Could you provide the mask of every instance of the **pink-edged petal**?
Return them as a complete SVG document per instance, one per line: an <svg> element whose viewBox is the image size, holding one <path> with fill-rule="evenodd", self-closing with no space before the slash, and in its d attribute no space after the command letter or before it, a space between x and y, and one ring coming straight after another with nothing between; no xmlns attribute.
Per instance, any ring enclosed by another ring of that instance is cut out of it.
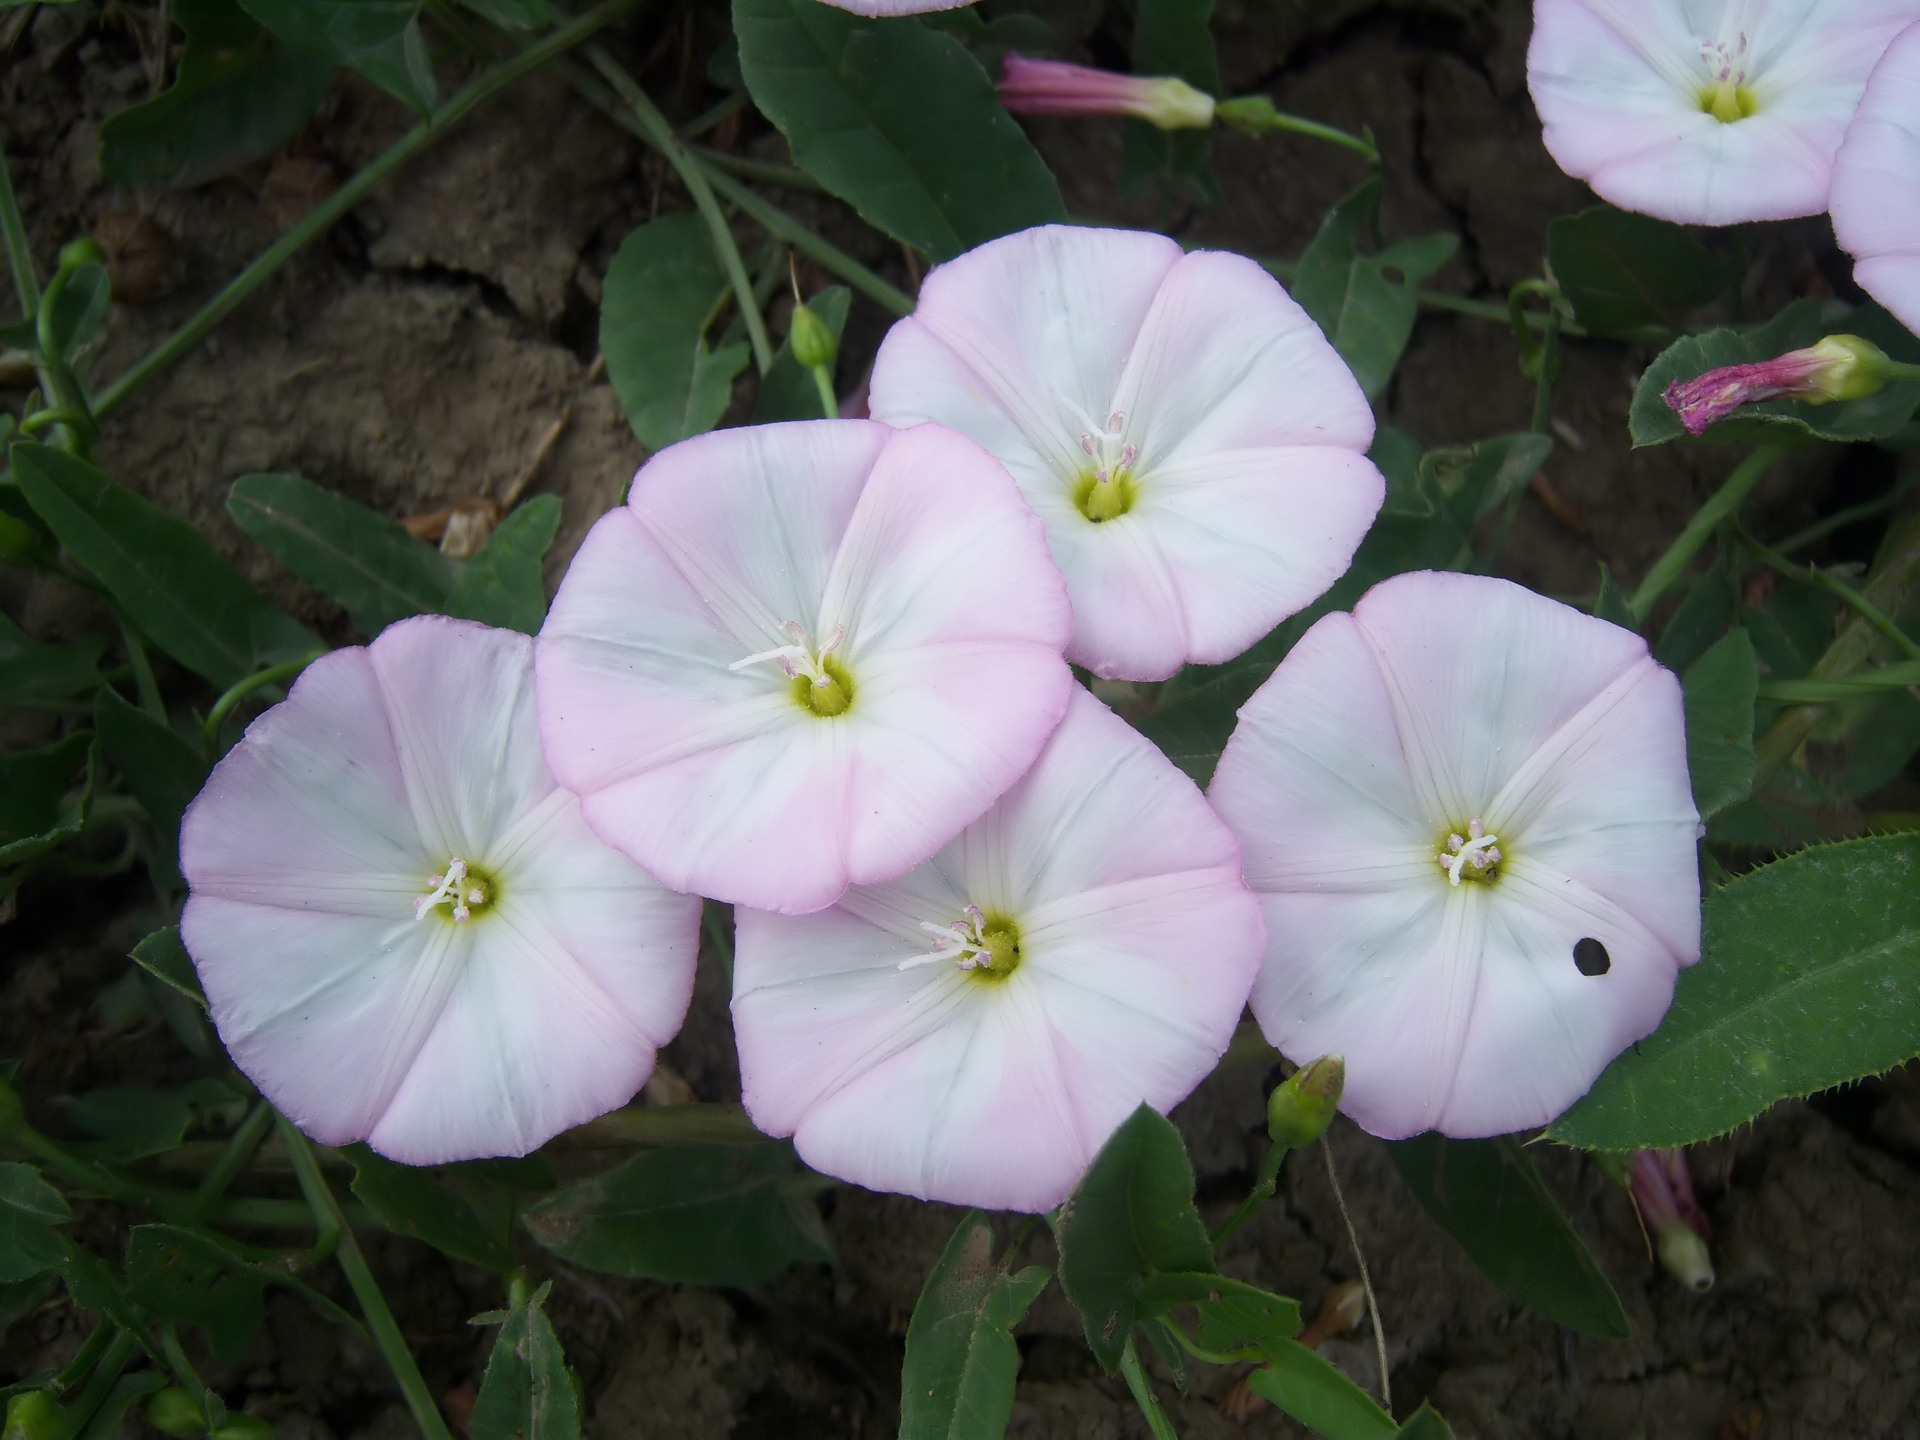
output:
<svg viewBox="0 0 1920 1440"><path fill-rule="evenodd" d="M957 8L970 0L820 0L825 3L858 15L881 18L939 12Z"/></svg>
<svg viewBox="0 0 1920 1440"><path fill-rule="evenodd" d="M1048 525L1052 550L1066 581L1075 609L1075 632L1066 657L1101 677L1149 681L1168 678L1189 659L1187 618L1182 603L1181 586L1144 515L1129 513L1095 526L1064 495L1036 501L1035 510Z"/></svg>
<svg viewBox="0 0 1920 1440"><path fill-rule="evenodd" d="M1910 329L1920 333L1920 112L1916 112L1914 96L1920 93L1920 25L1906 28L1889 46L1874 71L1836 159L1830 207L1836 238L1855 258L1855 281Z"/></svg>

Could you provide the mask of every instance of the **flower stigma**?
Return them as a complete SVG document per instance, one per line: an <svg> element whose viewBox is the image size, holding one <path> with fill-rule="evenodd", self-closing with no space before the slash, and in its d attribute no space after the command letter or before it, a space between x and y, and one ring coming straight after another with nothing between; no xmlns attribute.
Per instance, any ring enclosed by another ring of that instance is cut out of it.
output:
<svg viewBox="0 0 1920 1440"><path fill-rule="evenodd" d="M1504 857L1497 845L1498 837L1486 831L1483 820L1476 816L1469 824L1465 835L1455 832L1449 834L1436 857L1438 863L1448 874L1449 883L1456 888L1463 880L1489 882L1497 878L1497 867Z"/></svg>
<svg viewBox="0 0 1920 1440"><path fill-rule="evenodd" d="M1080 448L1092 463L1092 469L1083 469L1073 491L1074 504L1088 520L1098 524L1128 513L1137 498L1138 483L1131 471L1139 451L1125 439L1125 412L1115 411L1110 414L1104 427L1093 425L1079 437Z"/></svg>
<svg viewBox="0 0 1920 1440"><path fill-rule="evenodd" d="M815 648L806 629L796 621L788 620L780 623L779 630L791 637L792 643L750 655L729 665L729 671L739 672L760 663L777 662L792 682L791 693L795 703L820 717L831 718L845 713L851 704L855 687L844 665L834 654L846 637L845 625L836 625L825 643Z"/></svg>
<svg viewBox="0 0 1920 1440"><path fill-rule="evenodd" d="M1700 52L1708 71L1709 81L1700 91L1700 109L1723 123L1733 123L1753 115L1759 110L1756 98L1746 85L1749 38L1743 31L1732 47L1721 41L1701 41Z"/></svg>
<svg viewBox="0 0 1920 1440"><path fill-rule="evenodd" d="M1003 981L1020 966L1021 956L1018 928L1012 920L998 916L989 917L977 906L968 903L960 919L944 924L921 922L920 928L934 938L932 952L901 962L897 968L903 970L948 959L977 980Z"/></svg>
<svg viewBox="0 0 1920 1440"><path fill-rule="evenodd" d="M444 872L429 876L428 884L433 888L413 899L414 917L417 922L429 913L437 913L441 905L450 906L449 917L455 925L465 925L472 919L476 908L497 903L499 886L495 879L471 866L459 856L451 857Z"/></svg>

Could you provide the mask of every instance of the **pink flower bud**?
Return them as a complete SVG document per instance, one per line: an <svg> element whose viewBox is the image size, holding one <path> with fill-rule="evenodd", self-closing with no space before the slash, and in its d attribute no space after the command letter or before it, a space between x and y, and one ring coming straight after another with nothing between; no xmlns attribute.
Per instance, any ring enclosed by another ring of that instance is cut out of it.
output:
<svg viewBox="0 0 1920 1440"><path fill-rule="evenodd" d="M1813 346L1768 360L1710 370L1694 379L1670 383L1662 398L1691 434L1698 435L1742 406L1778 399L1793 399L1819 403L1866 398L1878 392L1895 374L1887 355L1871 342L1848 334L1827 337Z"/></svg>
<svg viewBox="0 0 1920 1440"><path fill-rule="evenodd" d="M1693 1290L1703 1292L1712 1286L1715 1278L1707 1243L1712 1234L1711 1224L1695 1198L1683 1150L1667 1149L1635 1151L1630 1165L1630 1190L1653 1240L1662 1266Z"/></svg>
<svg viewBox="0 0 1920 1440"><path fill-rule="evenodd" d="M1009 51L1005 57L999 83L999 95L1006 108L1014 113L1043 116L1093 116L1120 115L1138 117L1164 130L1210 127L1214 119L1215 99L1175 77L1144 77L1123 75L1062 62L1030 59Z"/></svg>

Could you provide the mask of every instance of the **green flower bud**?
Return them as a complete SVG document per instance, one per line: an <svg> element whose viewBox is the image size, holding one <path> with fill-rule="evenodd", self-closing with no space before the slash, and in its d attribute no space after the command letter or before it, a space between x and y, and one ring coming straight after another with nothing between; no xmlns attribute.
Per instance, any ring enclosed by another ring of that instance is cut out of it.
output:
<svg viewBox="0 0 1920 1440"><path fill-rule="evenodd" d="M275 1430L269 1422L257 1416L246 1414L231 1414L225 1423L211 1433L210 1440L272 1440Z"/></svg>
<svg viewBox="0 0 1920 1440"><path fill-rule="evenodd" d="M205 1421L199 1404L189 1392L179 1386L169 1386L153 1394L145 1406L145 1417L154 1428L166 1434L184 1438L198 1435L205 1430Z"/></svg>
<svg viewBox="0 0 1920 1440"><path fill-rule="evenodd" d="M1334 1118L1344 1086L1344 1059L1338 1055L1327 1055L1303 1067L1274 1089L1267 1103L1268 1131L1273 1144L1291 1149L1303 1148L1319 1138Z"/></svg>
<svg viewBox="0 0 1920 1440"><path fill-rule="evenodd" d="M793 311L788 338L795 359L808 370L831 365L837 352L837 342L825 322L809 307L803 303L796 303Z"/></svg>
<svg viewBox="0 0 1920 1440"><path fill-rule="evenodd" d="M1867 398L1878 393L1891 377L1891 360L1880 347L1858 336L1842 334L1825 337L1806 352L1823 363L1811 378L1812 400L1849 401Z"/></svg>
<svg viewBox="0 0 1920 1440"><path fill-rule="evenodd" d="M35 1390L16 1394L8 1402L4 1427L0 1432L0 1440L64 1440L67 1429L66 1416L57 1401L46 1391Z"/></svg>
<svg viewBox="0 0 1920 1440"><path fill-rule="evenodd" d="M103 265L108 264L108 256L99 244L90 237L83 237L64 246L59 253L59 265L62 270L72 270L89 263Z"/></svg>

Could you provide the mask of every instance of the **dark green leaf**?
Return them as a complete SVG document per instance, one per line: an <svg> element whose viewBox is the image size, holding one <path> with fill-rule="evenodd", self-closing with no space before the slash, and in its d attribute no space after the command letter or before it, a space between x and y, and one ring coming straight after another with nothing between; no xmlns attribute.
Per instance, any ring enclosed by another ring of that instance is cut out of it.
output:
<svg viewBox="0 0 1920 1440"><path fill-rule="evenodd" d="M1247 1384L1256 1393L1329 1440L1394 1440L1398 1429L1391 1417L1347 1376L1313 1350L1287 1340L1273 1362L1249 1375Z"/></svg>
<svg viewBox="0 0 1920 1440"><path fill-rule="evenodd" d="M1627 1149L1689 1144L1727 1132L1784 1098L1809 1094L1886 1070L1920 1053L1920 987L1912 982L1920 961L1920 836L1908 834L1816 846L1735 879L1709 897L1703 911L1703 959L1679 977L1673 1005L1659 1029L1616 1059L1587 1095L1549 1129L1553 1138L1586 1148Z"/></svg>
<svg viewBox="0 0 1920 1440"><path fill-rule="evenodd" d="M1141 1310L1136 1288L1158 1272L1210 1272L1214 1267L1212 1247L1194 1204L1194 1175L1180 1136L1168 1120L1143 1104L1108 1140L1055 1220L1062 1287L1081 1315L1090 1347L1109 1373L1118 1368L1131 1329Z"/></svg>
<svg viewBox="0 0 1920 1440"><path fill-rule="evenodd" d="M1523 1304L1560 1323L1604 1339L1625 1339L1632 1329L1617 1294L1545 1184L1525 1149L1510 1136L1486 1140L1455 1140L1431 1133L1387 1146L1393 1160L1421 1204L1462 1246L1485 1274Z"/></svg>
<svg viewBox="0 0 1920 1440"><path fill-rule="evenodd" d="M900 1440L1001 1440L1011 1412L1020 1355L1010 1333L1051 1277L1046 1267L1032 1266L1011 1275L994 1262L992 1229L984 1214L975 1210L963 1218L924 1285L909 1326L902 1380Z"/></svg>
<svg viewBox="0 0 1920 1440"><path fill-rule="evenodd" d="M278 149L309 119L329 85L332 65L278 42L231 0L173 0L172 15L187 34L174 85L153 99L118 112L101 127L101 164L108 177L122 184L195 184Z"/></svg>
<svg viewBox="0 0 1920 1440"><path fill-rule="evenodd" d="M155 1348L146 1331L146 1317L128 1296L119 1269L70 1239L66 1243L66 1252L62 1273L74 1305L81 1309L98 1311L134 1335L147 1352L153 1355Z"/></svg>
<svg viewBox="0 0 1920 1440"><path fill-rule="evenodd" d="M38 857L81 831L95 782L96 754L94 733L82 730L41 749L0 756L0 865L20 864Z"/></svg>
<svg viewBox="0 0 1920 1440"><path fill-rule="evenodd" d="M1738 275L1738 257L1716 258L1681 226L1603 205L1552 220L1548 230L1548 262L1553 276L1572 305L1576 321L1593 335L1661 344L1683 327L1689 315L1724 294Z"/></svg>
<svg viewBox="0 0 1920 1440"><path fill-rule="evenodd" d="M375 636L393 621L417 614L442 612L455 582L452 568L439 551L378 512L293 474L243 475L230 488L226 509L236 523L303 579L342 605L365 632Z"/></svg>
<svg viewBox="0 0 1920 1440"><path fill-rule="evenodd" d="M63 1196L42 1180L38 1171L28 1164L0 1162L0 1284L17 1284L62 1266L67 1242L51 1227L67 1222L71 1213Z"/></svg>
<svg viewBox="0 0 1920 1440"><path fill-rule="evenodd" d="M504 1235L491 1235L463 1198L426 1171L392 1162L360 1143L345 1148L342 1153L356 1166L352 1190L395 1234L413 1236L458 1259L501 1273L513 1269L513 1255Z"/></svg>
<svg viewBox="0 0 1920 1440"><path fill-rule="evenodd" d="M281 40L296 49L331 63L347 65L421 114L431 113L437 99L437 89L427 51L419 29L417 0L239 0L247 12Z"/></svg>
<svg viewBox="0 0 1920 1440"><path fill-rule="evenodd" d="M139 942L130 953L130 958L158 980L195 1002L203 1011L207 1009L207 1002L192 961L181 940L177 926L169 926L151 932Z"/></svg>
<svg viewBox="0 0 1920 1440"><path fill-rule="evenodd" d="M1731 621L1739 602L1739 567L1733 547L1723 547L1711 568L1695 580L1664 629L1653 651L1660 663L1677 672L1684 672L1707 651Z"/></svg>
<svg viewBox="0 0 1920 1440"><path fill-rule="evenodd" d="M554 22L556 15L548 0L461 0L467 7L492 23L506 29L527 31L545 28Z"/></svg>
<svg viewBox="0 0 1920 1440"><path fill-rule="evenodd" d="M1615 579L1610 569L1603 563L1601 567L1601 586L1592 612L1595 616L1628 630L1637 632L1639 627L1627 592Z"/></svg>
<svg viewBox="0 0 1920 1440"><path fill-rule="evenodd" d="M58 710L70 708L81 695L90 695L103 683L98 664L107 642L99 636L76 644L45 644L34 642L6 616L0 614L0 706L30 710Z"/></svg>
<svg viewBox="0 0 1920 1440"><path fill-rule="evenodd" d="M615 254L605 277L600 320L600 343L610 382L636 435L654 451L713 428L728 408L732 380L747 364L746 347L735 344L710 353L703 332L728 291L728 282L712 252L711 239L698 215L678 212L647 222L630 233Z"/></svg>
<svg viewBox="0 0 1920 1440"><path fill-rule="evenodd" d="M60 1282L57 1273L44 1273L36 1277L16 1282L0 1282L0 1337L4 1337L11 1326L35 1311L57 1288Z"/></svg>
<svg viewBox="0 0 1920 1440"><path fill-rule="evenodd" d="M90 1091L76 1098L67 1113L75 1125L96 1139L115 1160L130 1161L173 1150L180 1144L195 1119L197 1110L211 1098L202 1085L174 1088L116 1087Z"/></svg>
<svg viewBox="0 0 1920 1440"><path fill-rule="evenodd" d="M183 812L203 787L211 765L198 749L171 728L103 686L95 701L95 721L104 751L153 823L158 847L150 858L155 883L176 889L182 882L178 866L178 841Z"/></svg>
<svg viewBox="0 0 1920 1440"><path fill-rule="evenodd" d="M49 316L52 355L71 361L86 359L78 354L95 339L104 320L110 300L110 283L107 268L96 262L87 262L77 266L56 298ZM84 375L84 362L75 366Z"/></svg>
<svg viewBox="0 0 1920 1440"><path fill-rule="evenodd" d="M1034 148L1000 103L993 83L959 39L910 18L872 20L809 0L734 0L734 22L744 76L758 108L787 136L796 161L871 223L940 261L1012 231L1067 219L1057 183Z"/></svg>
<svg viewBox="0 0 1920 1440"><path fill-rule="evenodd" d="M561 1345L543 1309L550 1282L506 1316L495 1341L474 1406L469 1433L471 1440L577 1440L581 1426L580 1397L564 1360Z"/></svg>
<svg viewBox="0 0 1920 1440"><path fill-rule="evenodd" d="M448 614L530 634L539 632L547 607L541 563L559 528L563 503L554 495L538 495L526 501L508 514L477 554L467 561L455 582L445 607Z"/></svg>
<svg viewBox="0 0 1920 1440"><path fill-rule="evenodd" d="M223 1364L233 1364L250 1342L262 1318L266 1281L215 1243L177 1226L156 1224L135 1226L129 1236L127 1263L127 1296L135 1303L167 1319L195 1324L205 1332L216 1358Z"/></svg>
<svg viewBox="0 0 1920 1440"><path fill-rule="evenodd" d="M556 1193L527 1210L525 1226L543 1246L573 1263L615 1274L712 1286L761 1284L796 1262L829 1262L831 1250L809 1196L818 1181L796 1167L790 1145L772 1143L676 1147L642 1152L611 1171Z"/></svg>
<svg viewBox="0 0 1920 1440"><path fill-rule="evenodd" d="M21 443L11 450L16 474L29 500L61 541L62 545L110 591L132 622L177 661L224 689L257 669L322 651L321 640L261 598L192 526L120 486L98 470L66 452L43 445Z"/></svg>
<svg viewBox="0 0 1920 1440"><path fill-rule="evenodd" d="M1659 355L1645 371L1635 391L1628 418L1635 446L1658 444L1686 437L1687 431L1662 397L1673 382L1691 380L1711 369L1772 359L1838 333L1858 335L1880 346L1893 360L1920 363L1920 340L1877 305L1869 304L1851 310L1839 303L1806 299L1791 304L1762 325L1743 329L1724 328L1680 338ZM1714 443L1777 443L1818 439L1840 442L1871 441L1893 437L1911 422L1920 399L1920 381L1900 381L1862 400L1818 404L1783 399L1746 407L1710 428L1703 438Z"/></svg>
<svg viewBox="0 0 1920 1440"><path fill-rule="evenodd" d="M1704 819L1751 794L1755 771L1753 734L1758 675L1753 647L1745 629L1735 629L1714 645L1685 672L1684 682L1688 761L1696 807Z"/></svg>
<svg viewBox="0 0 1920 1440"><path fill-rule="evenodd" d="M1192 1306L1198 1318L1194 1337L1203 1348L1220 1353L1252 1349L1269 1356L1302 1328L1298 1302L1211 1272L1195 1273L1157 1273L1135 1287L1141 1313L1159 1315L1177 1306Z"/></svg>
<svg viewBox="0 0 1920 1440"><path fill-rule="evenodd" d="M1398 1432L1398 1440L1454 1440L1454 1432L1445 1420L1427 1403L1423 1403L1417 1412L1403 1424Z"/></svg>
<svg viewBox="0 0 1920 1440"><path fill-rule="evenodd" d="M812 374L794 358L790 340L783 343L762 381L752 418L755 424L822 418L822 402ZM807 303L827 327L837 344L842 336L851 293L845 286L834 286L812 297Z"/></svg>
<svg viewBox="0 0 1920 1440"><path fill-rule="evenodd" d="M1218 96L1220 85L1216 47L1209 25L1215 0L1140 0L1136 8L1132 52L1132 73L1143 76L1176 76L1206 94ZM1219 190L1208 163L1210 131L1201 128L1164 132L1144 120L1128 119L1123 130L1122 190L1131 193L1152 176L1165 174L1185 179L1196 197L1211 203L1218 199Z"/></svg>

